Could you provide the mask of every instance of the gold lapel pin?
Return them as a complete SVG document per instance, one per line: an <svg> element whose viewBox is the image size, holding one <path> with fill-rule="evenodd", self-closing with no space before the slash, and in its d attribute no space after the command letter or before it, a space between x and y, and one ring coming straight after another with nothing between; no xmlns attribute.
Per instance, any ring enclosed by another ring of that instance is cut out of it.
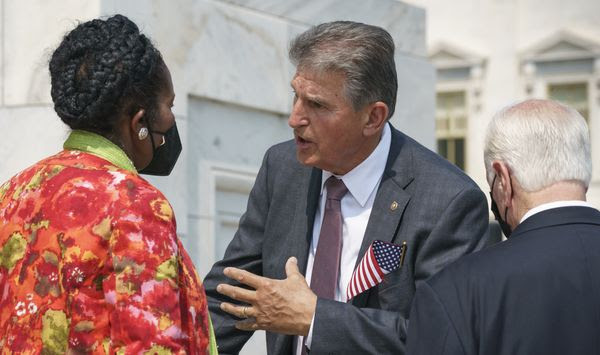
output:
<svg viewBox="0 0 600 355"><path fill-rule="evenodd" d="M395 211L398 207L398 203L395 201L393 201L390 206L390 210Z"/></svg>

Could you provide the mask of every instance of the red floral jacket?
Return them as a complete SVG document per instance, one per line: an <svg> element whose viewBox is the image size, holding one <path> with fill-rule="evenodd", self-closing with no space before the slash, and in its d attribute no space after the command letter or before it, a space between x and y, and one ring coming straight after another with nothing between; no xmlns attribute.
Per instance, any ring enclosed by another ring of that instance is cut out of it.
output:
<svg viewBox="0 0 600 355"><path fill-rule="evenodd" d="M47 354L79 353L158 354L180 353L206 354L209 344L210 323L204 289L192 263L176 235L176 224L172 208L163 195L135 172L131 163L122 168L96 155L77 150L65 150L26 169L0 187L0 353ZM104 139L96 135L96 142Z"/></svg>

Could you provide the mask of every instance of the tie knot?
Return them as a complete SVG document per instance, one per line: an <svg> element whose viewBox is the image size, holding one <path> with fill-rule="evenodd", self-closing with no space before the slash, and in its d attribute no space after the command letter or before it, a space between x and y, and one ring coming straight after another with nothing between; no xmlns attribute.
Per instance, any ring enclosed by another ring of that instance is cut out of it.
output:
<svg viewBox="0 0 600 355"><path fill-rule="evenodd" d="M326 180L325 186L327 189L327 199L341 200L348 190L347 188L341 179L338 179L334 176L332 176Z"/></svg>

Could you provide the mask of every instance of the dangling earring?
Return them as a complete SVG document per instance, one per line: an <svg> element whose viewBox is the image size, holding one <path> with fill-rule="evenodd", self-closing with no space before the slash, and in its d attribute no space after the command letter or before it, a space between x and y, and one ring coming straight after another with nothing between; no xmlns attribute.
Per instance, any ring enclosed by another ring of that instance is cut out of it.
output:
<svg viewBox="0 0 600 355"><path fill-rule="evenodd" d="M138 135L139 140L144 140L148 135L148 129L145 127L143 127L139 130Z"/></svg>

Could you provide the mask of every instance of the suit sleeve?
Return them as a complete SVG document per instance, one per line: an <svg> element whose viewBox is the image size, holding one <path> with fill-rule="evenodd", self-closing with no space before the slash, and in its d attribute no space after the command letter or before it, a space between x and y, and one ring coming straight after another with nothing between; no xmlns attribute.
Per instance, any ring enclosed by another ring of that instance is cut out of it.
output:
<svg viewBox="0 0 600 355"><path fill-rule="evenodd" d="M413 355L429 355L433 354L446 355L462 355L466 354L455 327L443 304L435 292L427 282L423 282L417 290L410 315L411 324L408 330L407 353Z"/></svg>
<svg viewBox="0 0 600 355"><path fill-rule="evenodd" d="M218 284L227 283L238 286L242 285L226 277L223 272L225 267L235 267L246 270L255 274L262 275L262 254L263 238L269 206L269 195L267 181L269 151L265 155L254 185L250 193L246 213L241 217L238 229L232 241L227 248L223 259L214 264L204 280L204 285L208 300L208 305L220 354L237 354L252 335L253 332L239 330L235 328L235 323L238 319L220 309L220 302L240 303L218 293L216 289Z"/></svg>
<svg viewBox="0 0 600 355"><path fill-rule="evenodd" d="M425 280L462 256L472 253L483 248L489 223L487 201L480 189L469 189L462 192L454 198L418 252L415 263L415 279L417 284Z"/></svg>
<svg viewBox="0 0 600 355"><path fill-rule="evenodd" d="M334 354L357 353L406 354L405 346L408 323L408 309L404 312L387 311L378 309L359 308L349 304L319 299L316 310L311 352ZM483 237L487 231L488 221L487 202L481 190L473 187L462 191L452 198L430 233L419 246L414 246L416 255L412 278L399 286L403 292L413 293L417 285L463 255L476 251L483 245ZM336 338L335 342L329 341Z"/></svg>

